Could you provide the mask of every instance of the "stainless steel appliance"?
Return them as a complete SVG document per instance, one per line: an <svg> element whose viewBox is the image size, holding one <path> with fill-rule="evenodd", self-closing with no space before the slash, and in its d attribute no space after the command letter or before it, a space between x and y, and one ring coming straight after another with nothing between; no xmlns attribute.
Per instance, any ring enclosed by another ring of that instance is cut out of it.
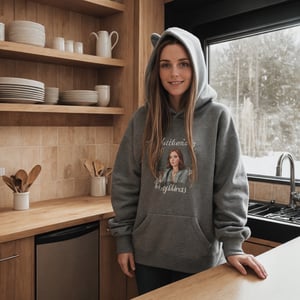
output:
<svg viewBox="0 0 300 300"><path fill-rule="evenodd" d="M99 299L99 222L94 222L39 235L35 237L36 259L36 300L94 300Z"/></svg>

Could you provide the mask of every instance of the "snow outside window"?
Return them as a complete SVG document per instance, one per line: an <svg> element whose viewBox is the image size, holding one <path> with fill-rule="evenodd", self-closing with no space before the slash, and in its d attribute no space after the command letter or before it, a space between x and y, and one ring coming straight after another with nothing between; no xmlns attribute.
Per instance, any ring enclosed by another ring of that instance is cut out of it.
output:
<svg viewBox="0 0 300 300"><path fill-rule="evenodd" d="M248 174L253 174L267 176L275 176L277 160L282 152L291 152L296 161L295 166L296 178L300 180L300 25L276 30L219 42L211 42L208 46L208 57L209 79L211 85L218 93L218 101L227 105L231 110L240 139L244 161ZM283 177L289 177L289 162L285 161L283 168Z"/></svg>

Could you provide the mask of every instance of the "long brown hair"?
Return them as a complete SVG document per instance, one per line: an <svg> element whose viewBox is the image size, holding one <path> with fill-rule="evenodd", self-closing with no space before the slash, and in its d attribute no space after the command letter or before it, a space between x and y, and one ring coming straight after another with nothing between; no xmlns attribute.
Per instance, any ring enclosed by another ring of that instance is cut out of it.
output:
<svg viewBox="0 0 300 300"><path fill-rule="evenodd" d="M168 104L168 94L163 87L161 83L159 74L160 60L160 56L162 51L165 46L175 44L179 44L186 48L179 40L171 36L167 36L160 43L157 48L152 70L146 74L146 95L149 97L146 99L147 113L143 139L143 156L147 154L148 164L153 176L158 177L158 164L162 151L162 140L170 124L171 116ZM193 146L193 119L195 103L195 77L193 74L193 79L190 88L185 93L181 102L181 108L184 112L185 127L185 131L188 144L188 148L192 159L192 180L195 180L197 173L196 157Z"/></svg>

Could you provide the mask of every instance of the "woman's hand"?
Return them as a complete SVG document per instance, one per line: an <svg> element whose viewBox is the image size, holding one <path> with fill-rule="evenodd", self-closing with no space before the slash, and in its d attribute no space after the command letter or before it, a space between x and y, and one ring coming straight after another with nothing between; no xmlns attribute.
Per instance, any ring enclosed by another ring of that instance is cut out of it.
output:
<svg viewBox="0 0 300 300"><path fill-rule="evenodd" d="M135 265L133 253L122 253L118 254L118 262L124 274L131 278L134 277Z"/></svg>
<svg viewBox="0 0 300 300"><path fill-rule="evenodd" d="M241 274L246 275L247 275L247 272L244 266L248 266L249 267L256 273L259 278L264 279L267 277L267 273L263 265L257 261L253 255L247 254L244 254L240 255L236 255L228 256L227 259L228 263L237 269Z"/></svg>

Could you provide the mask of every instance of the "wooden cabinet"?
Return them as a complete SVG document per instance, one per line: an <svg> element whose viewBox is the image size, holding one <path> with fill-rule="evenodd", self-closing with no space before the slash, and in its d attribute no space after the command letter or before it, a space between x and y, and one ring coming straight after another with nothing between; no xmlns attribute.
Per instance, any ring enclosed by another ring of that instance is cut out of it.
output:
<svg viewBox="0 0 300 300"><path fill-rule="evenodd" d="M245 253L254 254L252 255L256 256L272 249L281 244L276 242L261 239L252 237L249 240L245 241L243 245L243 249Z"/></svg>
<svg viewBox="0 0 300 300"><path fill-rule="evenodd" d="M14 241L3 243L0 244L0 299L11 300L34 300L34 238L25 238Z"/></svg>
<svg viewBox="0 0 300 300"><path fill-rule="evenodd" d="M135 281L136 280L127 278L121 271L120 267L117 262L117 258L115 242L109 230L108 224L108 220L102 220L100 223L100 299L111 300L122 300L130 299L137 296L137 291Z"/></svg>

